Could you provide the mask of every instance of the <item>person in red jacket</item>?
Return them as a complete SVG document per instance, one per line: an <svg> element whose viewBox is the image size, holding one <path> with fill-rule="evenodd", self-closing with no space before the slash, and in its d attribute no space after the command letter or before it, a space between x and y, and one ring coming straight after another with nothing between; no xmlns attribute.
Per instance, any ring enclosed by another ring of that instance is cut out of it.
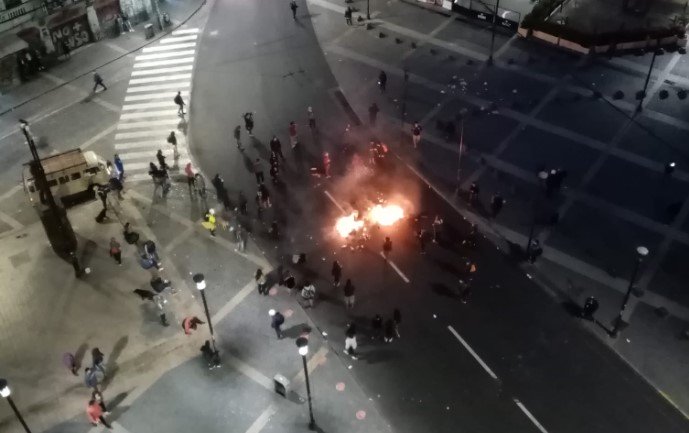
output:
<svg viewBox="0 0 689 433"><path fill-rule="evenodd" d="M105 420L104 415L108 413L103 410L104 405L95 398L92 398L89 402L87 408L87 414L90 421L94 426L98 426L99 423L101 423L107 428L112 430L112 426Z"/></svg>
<svg viewBox="0 0 689 433"><path fill-rule="evenodd" d="M183 319L182 324L184 331L185 335L191 335L191 331L197 329L197 325L202 324L206 324L195 316L188 316Z"/></svg>

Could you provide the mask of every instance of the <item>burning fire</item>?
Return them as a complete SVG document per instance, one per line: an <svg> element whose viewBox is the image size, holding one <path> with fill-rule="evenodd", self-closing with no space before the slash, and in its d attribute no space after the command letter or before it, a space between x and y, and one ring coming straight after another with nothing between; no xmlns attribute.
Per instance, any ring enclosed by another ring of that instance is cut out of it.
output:
<svg viewBox="0 0 689 433"><path fill-rule="evenodd" d="M385 205L385 206L378 204L371 208L368 216L370 220L382 226L390 226L392 225L404 216L404 211L400 206L396 205Z"/></svg>
<svg viewBox="0 0 689 433"><path fill-rule="evenodd" d="M348 216L342 217L337 220L335 227L336 231L344 238L345 238L353 231L363 228L364 224L364 220L357 220L358 212L353 212Z"/></svg>

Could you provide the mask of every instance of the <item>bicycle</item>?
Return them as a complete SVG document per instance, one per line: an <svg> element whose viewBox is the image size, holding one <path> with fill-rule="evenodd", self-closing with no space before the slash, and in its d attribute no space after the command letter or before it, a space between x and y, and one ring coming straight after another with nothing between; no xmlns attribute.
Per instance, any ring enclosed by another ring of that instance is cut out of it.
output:
<svg viewBox="0 0 689 433"><path fill-rule="evenodd" d="M195 181L195 185L196 191L200 197L205 198L206 198L206 186L204 177L199 173L198 173L194 175Z"/></svg>

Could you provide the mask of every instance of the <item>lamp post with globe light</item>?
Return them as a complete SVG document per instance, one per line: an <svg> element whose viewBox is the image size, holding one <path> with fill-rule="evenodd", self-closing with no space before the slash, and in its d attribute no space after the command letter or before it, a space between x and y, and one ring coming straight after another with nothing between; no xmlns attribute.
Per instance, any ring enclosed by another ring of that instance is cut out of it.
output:
<svg viewBox="0 0 689 433"><path fill-rule="evenodd" d="M213 327L210 316L207 301L205 295L205 291L206 285L204 275L200 273L196 273L198 274L194 274L192 278L195 283L197 288L201 294L203 304L205 313L211 336L211 341L215 360L219 362L219 354L216 345L214 335Z"/></svg>
<svg viewBox="0 0 689 433"><path fill-rule="evenodd" d="M623 319L623 314L626 308L632 292L640 266L644 258L649 254L649 250L645 246L640 246L636 248L637 255L634 267L626 294L625 295L618 315L614 322L613 328L609 335L615 339L618 335L620 330L624 327L625 323Z"/></svg>
<svg viewBox="0 0 689 433"><path fill-rule="evenodd" d="M11 408L19 421L22 425L24 429L27 433L31 433L31 431L27 425L19 411L13 401L11 397L11 391L8 385L8 381L4 379L0 379L0 395L7 400Z"/></svg>
<svg viewBox="0 0 689 433"><path fill-rule="evenodd" d="M308 339L304 337L300 337L296 339L296 344L298 348L298 351L302 358L305 378L307 393L309 412L310 419L308 427L312 431L316 429L316 425L313 414L312 405L312 400L310 387L310 383L307 365L306 356L308 353Z"/></svg>

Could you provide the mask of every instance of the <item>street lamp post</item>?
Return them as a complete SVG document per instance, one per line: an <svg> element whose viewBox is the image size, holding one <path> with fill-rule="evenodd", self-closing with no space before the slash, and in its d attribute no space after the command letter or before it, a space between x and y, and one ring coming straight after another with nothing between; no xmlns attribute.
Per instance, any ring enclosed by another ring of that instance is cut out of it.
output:
<svg viewBox="0 0 689 433"><path fill-rule="evenodd" d="M308 403L310 420L308 426L309 430L316 431L316 425L315 420L313 415L312 404L312 399L310 387L310 383L307 365L306 356L308 353L308 339L305 337L300 337L296 339L296 344L298 348L298 351L302 358L307 392Z"/></svg>
<svg viewBox="0 0 689 433"><path fill-rule="evenodd" d="M205 294L205 290L206 286L204 275L200 273L196 273L198 274L194 274L192 278L195 283L198 290L200 291L205 313L210 332L212 345L215 358L215 361L219 361L219 354L216 345L213 328Z"/></svg>
<svg viewBox="0 0 689 433"><path fill-rule="evenodd" d="M370 12L370 0L367 0L367 20L370 20L371 19Z"/></svg>
<svg viewBox="0 0 689 433"><path fill-rule="evenodd" d="M496 0L496 2L491 28L491 36L490 53L487 62L488 66L493 64L493 56L495 36L495 32L496 22L498 18L499 0Z"/></svg>
<svg viewBox="0 0 689 433"><path fill-rule="evenodd" d="M656 46L653 51L653 55L645 81L644 86L639 98L639 102L636 108L636 112L641 112L643 109L643 102L646 96L646 92L650 79L653 69L654 64L658 53L660 44L660 40L657 40Z"/></svg>
<svg viewBox="0 0 689 433"><path fill-rule="evenodd" d="M460 125L460 136L458 154L456 176L456 183L455 196L459 195L461 183L461 164L462 156L464 145L463 141L464 129L464 120L462 117Z"/></svg>
<svg viewBox="0 0 689 433"><path fill-rule="evenodd" d="M4 379L0 379L0 395L7 400L11 408L19 421L22 425L26 433L31 433L31 431L27 425L19 411L13 401L11 397L11 391L8 385L8 381Z"/></svg>
<svg viewBox="0 0 689 433"><path fill-rule="evenodd" d="M649 250L645 246L640 246L636 248L637 255L634 267L625 296L624 296L620 311L614 323L610 336L615 339L618 335L623 322L623 313L626 308L632 292L640 266L644 258L649 254Z"/></svg>

